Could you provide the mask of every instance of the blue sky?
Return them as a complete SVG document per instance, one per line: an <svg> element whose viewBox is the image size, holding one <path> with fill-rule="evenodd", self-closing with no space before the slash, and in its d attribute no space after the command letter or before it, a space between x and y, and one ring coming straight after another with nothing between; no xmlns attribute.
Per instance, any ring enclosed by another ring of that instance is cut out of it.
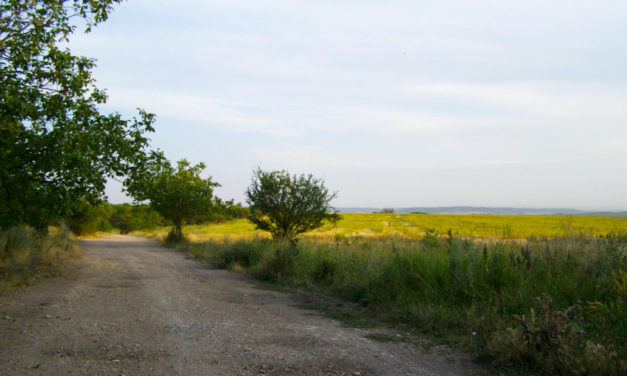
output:
<svg viewBox="0 0 627 376"><path fill-rule="evenodd" d="M183 158L207 164L206 172L222 185L216 192L222 198L242 201L254 169L285 169L294 173L310 173L324 178L328 187L339 194L333 205L388 207L468 205L484 206L567 207L587 209L627 209L627 2L622 0L570 1L416 1L184 0L176 1L131 0L116 7L109 20L89 34L75 34L71 41L72 52L97 59L96 80L110 95L106 108L131 117L138 106L157 115L156 131L151 142L173 161ZM111 184L108 192L111 202L124 201L117 185Z"/></svg>

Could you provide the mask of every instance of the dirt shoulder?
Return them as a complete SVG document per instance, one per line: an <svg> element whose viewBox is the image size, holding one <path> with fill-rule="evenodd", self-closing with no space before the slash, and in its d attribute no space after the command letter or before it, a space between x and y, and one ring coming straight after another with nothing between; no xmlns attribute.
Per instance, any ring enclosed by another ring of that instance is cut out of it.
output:
<svg viewBox="0 0 627 376"><path fill-rule="evenodd" d="M425 351L406 343L371 341L364 336L377 331L341 327L338 322L296 307L302 301L295 295L259 289L248 279L238 274L214 269L185 258L183 254L162 247L153 241L129 236L109 236L105 238L81 241L86 256L70 267L64 277L53 278L35 287L10 292L0 297L0 368L3 375L333 375L473 375L485 373L465 356L446 350Z"/></svg>

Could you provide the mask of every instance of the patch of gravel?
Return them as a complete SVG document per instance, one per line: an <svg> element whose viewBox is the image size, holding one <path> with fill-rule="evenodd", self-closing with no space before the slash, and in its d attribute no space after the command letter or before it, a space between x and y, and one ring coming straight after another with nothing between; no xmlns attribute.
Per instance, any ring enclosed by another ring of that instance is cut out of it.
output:
<svg viewBox="0 0 627 376"><path fill-rule="evenodd" d="M2 375L353 375L475 375L487 373L467 356L442 348L428 352L408 343L372 341L364 336L381 331L345 328L336 321L297 307L303 300L302 296L256 288L254 283L242 275L212 268L187 259L179 252L161 247L156 242L131 236L108 236L104 238L81 241L86 256L69 267L64 276L50 279L35 287L12 291L0 297L0 370Z"/></svg>

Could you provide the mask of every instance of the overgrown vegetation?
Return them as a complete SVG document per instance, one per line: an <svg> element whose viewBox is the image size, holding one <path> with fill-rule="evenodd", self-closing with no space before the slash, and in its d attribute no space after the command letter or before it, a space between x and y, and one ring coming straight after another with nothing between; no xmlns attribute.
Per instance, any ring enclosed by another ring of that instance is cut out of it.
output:
<svg viewBox="0 0 627 376"><path fill-rule="evenodd" d="M117 204L119 205L111 205L111 213L109 217L103 219L104 226L100 231L109 231L114 228L119 230L121 234L127 234L134 231L153 229L168 224L162 216L147 205Z"/></svg>
<svg viewBox="0 0 627 376"><path fill-rule="evenodd" d="M99 231L106 231L112 229L112 225L108 220L113 214L113 206L107 203L92 204L86 200L78 200L73 206L71 213L64 218L64 222L75 235L82 235L93 234Z"/></svg>
<svg viewBox="0 0 627 376"><path fill-rule="evenodd" d="M40 234L27 227L19 226L6 230L0 231L0 291L4 291L9 288L22 285L29 285L41 277L52 273L69 260L80 256L81 252L76 242L71 238L71 234L66 228L55 228L46 235Z"/></svg>
<svg viewBox="0 0 627 376"><path fill-rule="evenodd" d="M238 241L225 238L185 244L180 246L201 260L234 270L243 271L263 280L332 295L361 304L376 316L393 324L403 323L475 352L483 359L499 365L522 367L534 373L546 375L618 375L627 373L627 319L627 235L611 233L603 236L579 235L533 238L513 240L502 238L481 239L457 236L452 231L443 236L433 229L418 238L391 236L374 237L352 236L305 237L299 244L272 241L261 237Z"/></svg>

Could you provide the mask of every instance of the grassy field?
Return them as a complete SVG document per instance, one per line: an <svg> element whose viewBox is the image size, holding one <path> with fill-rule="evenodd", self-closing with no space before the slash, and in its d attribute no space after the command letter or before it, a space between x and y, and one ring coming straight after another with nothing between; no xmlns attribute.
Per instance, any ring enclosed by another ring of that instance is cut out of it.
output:
<svg viewBox="0 0 627 376"><path fill-rule="evenodd" d="M627 375L627 219L602 217L388 214L346 214L340 223L306 234L297 245L270 241L267 235L256 231L246 220L239 220L226 223L184 227L189 240L176 246L197 259L281 285L334 296L358 303L371 315L384 322L429 333L446 342L474 352L482 359L499 365L513 365L536 374L551 375ZM164 238L168 229L160 229L151 235Z"/></svg>
<svg viewBox="0 0 627 376"><path fill-rule="evenodd" d="M612 233L627 233L627 218L572 216L516 216L494 215L445 215L423 214L388 214L374 213L372 214L343 214L341 220L335 225L326 225L322 228L304 235L305 238L340 240L346 237L372 237L391 236L417 239L421 237L429 230L434 230L438 234L445 235L450 229L455 236L467 238L524 239L532 237L547 237L580 235L597 236ZM251 223L244 219L224 223L204 225L186 226L185 231L192 241L219 240L241 240L268 237L267 233L257 231ZM166 230L160 229L154 235L159 235Z"/></svg>

